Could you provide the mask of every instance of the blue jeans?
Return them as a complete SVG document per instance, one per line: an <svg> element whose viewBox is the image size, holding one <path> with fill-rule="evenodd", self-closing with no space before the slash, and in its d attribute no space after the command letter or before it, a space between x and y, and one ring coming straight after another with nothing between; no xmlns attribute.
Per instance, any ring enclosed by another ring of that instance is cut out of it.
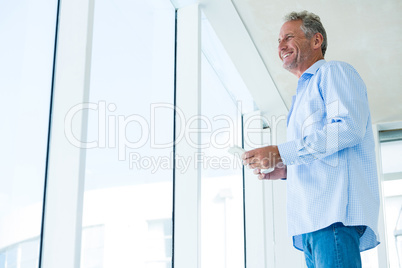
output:
<svg viewBox="0 0 402 268"><path fill-rule="evenodd" d="M366 226L345 226L341 223L335 223L325 228L314 232L313 232L302 235L303 247L306 263L309 268L362 268L359 246L359 241L361 237L366 229Z"/></svg>

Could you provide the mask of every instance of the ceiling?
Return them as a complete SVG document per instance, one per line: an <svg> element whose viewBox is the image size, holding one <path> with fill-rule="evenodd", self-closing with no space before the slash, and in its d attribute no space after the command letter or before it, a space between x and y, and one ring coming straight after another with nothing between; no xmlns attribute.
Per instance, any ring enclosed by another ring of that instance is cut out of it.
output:
<svg viewBox="0 0 402 268"><path fill-rule="evenodd" d="M292 11L308 10L320 16L328 37L328 49L325 57L326 61L335 60L346 61L354 66L366 83L373 124L402 121L402 15L402 0L385 0L380 2L371 0L341 0L337 1L311 0L300 1L290 0L275 1L271 0L232 0L255 45L261 56L279 92L289 109L291 102L291 96L295 94L297 83L297 77L283 69L277 53L277 42L279 30L283 23L283 16Z"/></svg>

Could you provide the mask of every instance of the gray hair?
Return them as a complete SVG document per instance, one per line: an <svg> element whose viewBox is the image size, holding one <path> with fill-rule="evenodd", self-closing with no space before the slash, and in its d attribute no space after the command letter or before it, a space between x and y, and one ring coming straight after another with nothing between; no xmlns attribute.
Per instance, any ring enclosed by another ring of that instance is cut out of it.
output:
<svg viewBox="0 0 402 268"><path fill-rule="evenodd" d="M321 22L320 17L310 12L306 11L303 11L299 12L292 12L288 14L284 17L285 22L301 20L302 22L301 29L304 33L307 39L311 39L312 38L314 34L318 33L322 34L323 38L323 42L321 46L321 50L323 55L324 56L327 49L327 37L326 32Z"/></svg>

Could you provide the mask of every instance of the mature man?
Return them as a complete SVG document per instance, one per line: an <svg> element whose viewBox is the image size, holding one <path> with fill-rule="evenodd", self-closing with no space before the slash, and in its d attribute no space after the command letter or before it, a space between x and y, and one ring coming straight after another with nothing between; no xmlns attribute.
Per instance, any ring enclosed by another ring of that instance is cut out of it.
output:
<svg viewBox="0 0 402 268"><path fill-rule="evenodd" d="M287 121L287 142L276 146L269 146L249 151L243 154L243 163L253 169L260 179L276 179L287 178L287 196L288 230L293 239L294 246L304 252L308 267L361 267L360 252L379 245L377 230L379 203L379 195L373 135L366 88L364 83L355 69L347 63L335 61L325 62L324 57L327 46L326 32L318 16L306 11L297 13L293 12L286 16L279 35L278 53L284 67L299 78L296 94L293 98ZM261 169L275 167L274 172L267 174L261 173Z"/></svg>

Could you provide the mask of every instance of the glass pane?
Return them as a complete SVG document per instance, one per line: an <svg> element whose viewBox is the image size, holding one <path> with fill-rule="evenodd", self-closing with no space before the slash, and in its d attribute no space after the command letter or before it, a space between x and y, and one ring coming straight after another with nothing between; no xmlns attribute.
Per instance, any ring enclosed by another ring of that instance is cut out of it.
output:
<svg viewBox="0 0 402 268"><path fill-rule="evenodd" d="M250 111L254 109L254 104L237 72L211 27L204 16L202 22L202 52L201 62L202 66L201 85L201 127L203 131L201 135L201 151L198 160L201 166L201 267L224 267L237 268L244 267L243 183L242 165L240 160L229 154L228 149L233 145L242 146L242 132L241 119L243 106Z"/></svg>
<svg viewBox="0 0 402 268"><path fill-rule="evenodd" d="M39 256L38 248L41 231L48 133L51 89L57 9L57 0L42 0L34 1L18 0L16 1L0 1L0 32L1 36L0 49L0 116L1 127L0 140L0 267L36 267ZM36 239L34 245L26 241Z"/></svg>
<svg viewBox="0 0 402 268"><path fill-rule="evenodd" d="M392 142L385 142L381 143L381 152L382 168L384 177L384 181L382 182L383 192L386 235L387 250L390 267L402 267L400 261L402 261L402 245L400 242L402 231L402 226L398 226L398 218L402 219L401 213L402 209L402 141L394 141Z"/></svg>
<svg viewBox="0 0 402 268"><path fill-rule="evenodd" d="M82 267L90 267L92 268L103 267L104 239L104 225L97 225L95 226L88 226L83 228L82 233L82 240L81 246L82 256L81 261Z"/></svg>
<svg viewBox="0 0 402 268"><path fill-rule="evenodd" d="M2 252L4 253L0 253L0 268L5 268L6 260L6 253Z"/></svg>
<svg viewBox="0 0 402 268"><path fill-rule="evenodd" d="M202 53L204 56L206 61L211 65L213 70L211 70L216 78L218 78L221 85L225 90L227 95L239 109L242 114L248 113L257 110L257 107L251 95L237 70L226 51L223 45L214 31L211 25L204 15L202 13Z"/></svg>
<svg viewBox="0 0 402 268"><path fill-rule="evenodd" d="M35 238L37 239L30 240L20 244L20 268L25 268L38 267L38 259L37 259L39 251L39 238Z"/></svg>
<svg viewBox="0 0 402 268"><path fill-rule="evenodd" d="M15 247L10 248L7 254L6 260L7 266L7 268L12 268L17 267L18 257L18 246L13 246Z"/></svg>
<svg viewBox="0 0 402 268"><path fill-rule="evenodd" d="M381 143L381 151L382 165L382 169L384 174L400 172L402 172L402 140L398 141L388 142Z"/></svg>
<svg viewBox="0 0 402 268"><path fill-rule="evenodd" d="M175 10L169 0L158 0L154 1L140 0L133 1L121 0L112 1L98 0L95 6L94 29L90 89L90 104L93 110L89 110L88 135L87 140L93 148L87 150L83 220L83 230L81 268L145 267L167 267L171 262L171 226L173 186L173 157L172 152L173 130L174 68L175 30ZM101 229L89 231L93 226L102 226Z"/></svg>

